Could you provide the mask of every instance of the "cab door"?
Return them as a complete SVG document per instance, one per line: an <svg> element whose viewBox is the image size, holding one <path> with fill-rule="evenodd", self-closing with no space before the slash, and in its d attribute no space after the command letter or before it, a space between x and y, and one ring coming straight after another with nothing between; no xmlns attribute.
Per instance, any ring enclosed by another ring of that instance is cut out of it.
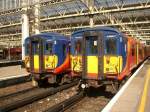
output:
<svg viewBox="0 0 150 112"><path fill-rule="evenodd" d="M99 80L97 79L102 79L104 75L103 74L103 62L104 48L104 44L102 34L101 32L85 32L83 36L83 40L82 55L83 58L82 59L83 63L82 68L83 68L82 77L84 79L94 79Z"/></svg>
<svg viewBox="0 0 150 112"><path fill-rule="evenodd" d="M30 63L31 67L31 72L34 73L39 73L43 72L43 42L41 38L32 38L30 42L31 49L30 50L30 55L31 59Z"/></svg>

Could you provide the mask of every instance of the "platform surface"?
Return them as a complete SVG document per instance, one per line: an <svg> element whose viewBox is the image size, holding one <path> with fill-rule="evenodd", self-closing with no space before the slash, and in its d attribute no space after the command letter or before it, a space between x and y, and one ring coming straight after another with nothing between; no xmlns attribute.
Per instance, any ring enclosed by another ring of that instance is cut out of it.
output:
<svg viewBox="0 0 150 112"><path fill-rule="evenodd" d="M126 85L126 87L122 87L120 91L116 94L112 100L112 101L109 102L103 110L102 112L135 112L150 112L150 59L149 59L144 62L144 63L136 74L132 74L134 75L128 84L124 84Z"/></svg>
<svg viewBox="0 0 150 112"><path fill-rule="evenodd" d="M11 78L24 76L30 74L24 69L26 68L21 68L21 65L17 65L15 66L1 67L0 68L0 80L3 80Z"/></svg>
<svg viewBox="0 0 150 112"><path fill-rule="evenodd" d="M0 60L0 63L8 63L13 62L20 61L22 60L14 60L2 59L4 60Z"/></svg>

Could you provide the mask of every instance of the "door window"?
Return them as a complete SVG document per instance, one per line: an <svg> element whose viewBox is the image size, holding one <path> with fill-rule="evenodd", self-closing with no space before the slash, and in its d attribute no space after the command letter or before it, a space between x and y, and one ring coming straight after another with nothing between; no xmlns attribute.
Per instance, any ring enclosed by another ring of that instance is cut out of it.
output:
<svg viewBox="0 0 150 112"><path fill-rule="evenodd" d="M96 36L89 36L91 37L86 37L86 46L87 54L90 55L96 55L98 52L97 45L98 47L98 41Z"/></svg>
<svg viewBox="0 0 150 112"><path fill-rule="evenodd" d="M38 41L34 41L32 42L33 46L33 53L35 54L39 54L39 51L40 47L39 49L40 46Z"/></svg>

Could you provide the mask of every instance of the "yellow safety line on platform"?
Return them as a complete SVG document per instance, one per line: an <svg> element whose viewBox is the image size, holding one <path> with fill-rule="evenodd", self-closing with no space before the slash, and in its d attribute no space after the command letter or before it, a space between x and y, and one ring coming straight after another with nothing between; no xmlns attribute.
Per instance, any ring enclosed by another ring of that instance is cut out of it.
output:
<svg viewBox="0 0 150 112"><path fill-rule="evenodd" d="M148 91L148 86L150 78L150 69L148 69L146 77L146 80L144 86L144 90L142 96L142 97L138 111L139 112L145 112L145 108L146 102Z"/></svg>

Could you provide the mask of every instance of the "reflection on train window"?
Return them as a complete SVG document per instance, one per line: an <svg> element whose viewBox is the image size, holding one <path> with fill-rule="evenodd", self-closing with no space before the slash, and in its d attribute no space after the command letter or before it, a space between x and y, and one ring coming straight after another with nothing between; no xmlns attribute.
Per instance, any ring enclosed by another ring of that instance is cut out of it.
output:
<svg viewBox="0 0 150 112"><path fill-rule="evenodd" d="M80 55L81 53L81 51L82 47L81 49L82 45L82 44L80 40L77 40L75 43L75 55Z"/></svg>
<svg viewBox="0 0 150 112"><path fill-rule="evenodd" d="M98 44L97 41L97 37L86 37L86 48L87 52L86 50L87 54L92 55L94 55L98 53L97 44Z"/></svg>
<svg viewBox="0 0 150 112"><path fill-rule="evenodd" d="M32 41L33 49L34 54L39 54L39 42L35 41L33 43Z"/></svg>
<svg viewBox="0 0 150 112"><path fill-rule="evenodd" d="M116 38L108 38L106 41L106 54L113 54L113 55L117 53L117 42Z"/></svg>
<svg viewBox="0 0 150 112"><path fill-rule="evenodd" d="M52 50L53 44L51 43L46 43L46 54L52 54Z"/></svg>

